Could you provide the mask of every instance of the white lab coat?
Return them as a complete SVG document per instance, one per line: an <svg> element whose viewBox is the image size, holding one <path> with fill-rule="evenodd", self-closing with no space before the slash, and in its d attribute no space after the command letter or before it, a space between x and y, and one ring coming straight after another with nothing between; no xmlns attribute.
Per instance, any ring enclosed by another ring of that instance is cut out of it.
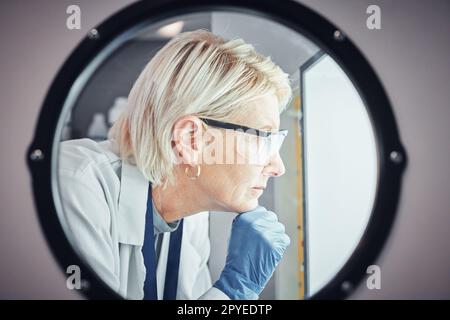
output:
<svg viewBox="0 0 450 320"><path fill-rule="evenodd" d="M135 165L122 161L118 155L117 147L113 140L98 142L88 139L67 140L60 144L58 167L59 190L64 211L59 214L64 228L74 248L80 255L110 287L123 296L130 299L143 299L143 286L146 272L141 249L143 244L148 186L149 182ZM209 227L209 212L202 212L185 218L180 259L177 299L229 299L223 292L212 286L208 263L210 252ZM165 232L162 243L157 266L158 299L162 298L167 260L170 232Z"/></svg>

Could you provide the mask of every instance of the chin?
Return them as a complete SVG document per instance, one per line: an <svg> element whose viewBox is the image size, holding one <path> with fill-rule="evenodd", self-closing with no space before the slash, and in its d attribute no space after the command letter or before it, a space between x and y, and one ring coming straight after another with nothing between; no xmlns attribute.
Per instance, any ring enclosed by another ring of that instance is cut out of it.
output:
<svg viewBox="0 0 450 320"><path fill-rule="evenodd" d="M246 203L242 203L234 208L233 212L234 211L238 213L246 212L254 210L259 204L258 199L251 199L251 200L244 202Z"/></svg>

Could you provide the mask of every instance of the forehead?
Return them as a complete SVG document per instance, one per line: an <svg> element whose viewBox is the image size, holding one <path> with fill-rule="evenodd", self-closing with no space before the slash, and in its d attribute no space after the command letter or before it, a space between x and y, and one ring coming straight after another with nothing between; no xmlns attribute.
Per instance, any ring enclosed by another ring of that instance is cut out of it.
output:
<svg viewBox="0 0 450 320"><path fill-rule="evenodd" d="M279 126L279 106L277 97L273 94L269 94L262 97L258 98L250 102L246 107L246 111L242 118L240 119L242 124L250 127L270 129L277 129Z"/></svg>

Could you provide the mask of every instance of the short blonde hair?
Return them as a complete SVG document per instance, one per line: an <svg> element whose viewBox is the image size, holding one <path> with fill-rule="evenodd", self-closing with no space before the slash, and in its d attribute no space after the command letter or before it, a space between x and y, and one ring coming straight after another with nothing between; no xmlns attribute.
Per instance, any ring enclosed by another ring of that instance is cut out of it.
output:
<svg viewBox="0 0 450 320"><path fill-rule="evenodd" d="M152 184L161 185L165 181L173 181L173 167L176 162L176 156L171 144L173 124L181 117L190 114L225 121L229 121L245 114L245 105L252 100L270 93L276 94L281 113L292 98L292 92L289 76L285 73L267 57L258 54L252 45L246 43L241 39L226 40L206 30L200 29L195 31L180 33L161 48L145 67L134 84L129 94L127 108L109 131L108 138L115 140L118 145L121 158L138 166L144 175Z"/></svg>

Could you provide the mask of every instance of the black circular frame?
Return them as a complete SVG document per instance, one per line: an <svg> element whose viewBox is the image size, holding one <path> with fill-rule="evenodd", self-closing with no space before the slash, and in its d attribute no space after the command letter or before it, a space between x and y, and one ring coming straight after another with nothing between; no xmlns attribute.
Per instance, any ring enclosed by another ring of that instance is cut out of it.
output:
<svg viewBox="0 0 450 320"><path fill-rule="evenodd" d="M178 15L206 11L231 11L258 15L280 23L306 36L339 63L357 89L365 104L372 123L377 144L379 170L377 191L371 216L363 237L347 262L331 281L312 297L312 299L341 299L346 297L366 275L366 268L374 262L383 247L393 223L400 193L402 172L406 165L406 153L400 141L396 124L390 103L378 78L368 62L361 53L344 33L318 14L295 1L247 0L153 0L134 3L109 18L90 32L75 49L59 71L50 88L42 106L32 142L27 151L26 158L32 177L34 199L42 229L49 245L65 273L68 266L76 264L83 270L83 285L80 291L89 298L100 299L121 299L122 297L106 285L86 263L77 254L69 242L57 214L58 199L54 199L52 191L57 184L52 168L58 149L57 141L62 128L58 123L67 106L65 101L72 96L85 84L79 77L82 73L86 74L94 60L103 61L107 58L106 50L111 43L128 32L139 30L144 26Z"/></svg>

